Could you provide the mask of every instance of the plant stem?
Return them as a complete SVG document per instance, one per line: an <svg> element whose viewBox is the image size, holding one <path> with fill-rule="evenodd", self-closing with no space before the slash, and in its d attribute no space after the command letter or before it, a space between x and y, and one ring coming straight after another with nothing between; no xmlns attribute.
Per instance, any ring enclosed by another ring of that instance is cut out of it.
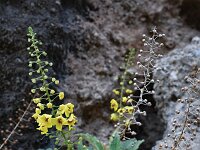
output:
<svg viewBox="0 0 200 150"><path fill-rule="evenodd" d="M175 141L173 147L172 145L172 150L176 150L177 147L181 141L182 138L186 127L187 125L188 117L190 109L188 108L190 108L190 104L189 104L187 109L185 118L182 130L181 129L181 134L179 136L177 141Z"/></svg>
<svg viewBox="0 0 200 150"><path fill-rule="evenodd" d="M31 101L23 114L20 119L11 132L3 143L2 145L1 143L0 150L1 150L5 145L10 138L14 133L17 128L23 119L30 107L32 103L32 101Z"/></svg>

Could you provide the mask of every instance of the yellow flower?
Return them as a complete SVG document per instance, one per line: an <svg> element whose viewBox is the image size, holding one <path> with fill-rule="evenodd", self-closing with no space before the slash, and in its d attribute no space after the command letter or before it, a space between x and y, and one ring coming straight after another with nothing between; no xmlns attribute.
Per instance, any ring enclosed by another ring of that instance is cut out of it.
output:
<svg viewBox="0 0 200 150"><path fill-rule="evenodd" d="M134 107L132 106L126 106L125 108L128 113L131 114L134 112Z"/></svg>
<svg viewBox="0 0 200 150"><path fill-rule="evenodd" d="M40 115L36 113L31 116L36 120L37 120Z"/></svg>
<svg viewBox="0 0 200 150"><path fill-rule="evenodd" d="M58 111L57 110L57 115L60 115L65 113L66 117L69 117L70 113L73 113L74 105L71 103L66 103L68 104L63 105L65 104L60 105Z"/></svg>
<svg viewBox="0 0 200 150"><path fill-rule="evenodd" d="M126 89L126 93L128 94L132 94L134 92L132 90L128 89Z"/></svg>
<svg viewBox="0 0 200 150"><path fill-rule="evenodd" d="M44 104L38 103L37 106L42 110L44 110Z"/></svg>
<svg viewBox="0 0 200 150"><path fill-rule="evenodd" d="M52 103L48 102L50 103L47 103L47 108L52 108Z"/></svg>
<svg viewBox="0 0 200 150"><path fill-rule="evenodd" d="M59 116L57 117L52 119L53 124L55 125L57 130L62 131L62 127L63 125L67 125L67 121L63 116Z"/></svg>
<svg viewBox="0 0 200 150"><path fill-rule="evenodd" d="M63 104L61 104L58 109L56 115L57 116L64 114L65 110L65 105Z"/></svg>
<svg viewBox="0 0 200 150"><path fill-rule="evenodd" d="M60 92L59 94L59 98L61 101L64 97L64 92Z"/></svg>
<svg viewBox="0 0 200 150"><path fill-rule="evenodd" d="M38 108L35 109L35 114L32 115L32 116L36 121L37 119L40 115L39 115L41 112L42 111Z"/></svg>
<svg viewBox="0 0 200 150"><path fill-rule="evenodd" d="M38 128L37 129L41 131L41 134L47 134L48 132L48 128L45 126L41 126Z"/></svg>
<svg viewBox="0 0 200 150"><path fill-rule="evenodd" d="M110 101L111 105L111 109L114 109L114 111L117 111L118 107L118 104L116 100L114 99L113 99Z"/></svg>
<svg viewBox="0 0 200 150"><path fill-rule="evenodd" d="M71 103L67 103L66 105L69 113L73 113L74 105ZM66 114L66 116L67 116L67 115Z"/></svg>
<svg viewBox="0 0 200 150"><path fill-rule="evenodd" d="M128 99L127 97L123 97L122 100L122 102L126 103Z"/></svg>
<svg viewBox="0 0 200 150"><path fill-rule="evenodd" d="M39 125L40 126L44 126L48 128L51 128L52 126L52 115L44 114L43 115L38 117L37 121Z"/></svg>
<svg viewBox="0 0 200 150"><path fill-rule="evenodd" d="M121 115L123 115L126 111L126 109L124 108L120 108L120 110L119 108L117 112Z"/></svg>
<svg viewBox="0 0 200 150"><path fill-rule="evenodd" d="M37 108L35 109L35 113L40 114L41 113L41 109Z"/></svg>
<svg viewBox="0 0 200 150"><path fill-rule="evenodd" d="M120 93L120 92L114 89L113 92L114 94L119 95Z"/></svg>
<svg viewBox="0 0 200 150"><path fill-rule="evenodd" d="M72 125L73 127L77 121L75 116L73 115L75 114L71 114L69 118L67 120L67 124L69 128L70 131L72 129Z"/></svg>
<svg viewBox="0 0 200 150"><path fill-rule="evenodd" d="M40 98L37 98L33 99L33 102L36 104L40 103Z"/></svg>
<svg viewBox="0 0 200 150"><path fill-rule="evenodd" d="M115 113L113 113L112 112L111 117L110 119L114 121L118 121L119 120L119 116Z"/></svg>

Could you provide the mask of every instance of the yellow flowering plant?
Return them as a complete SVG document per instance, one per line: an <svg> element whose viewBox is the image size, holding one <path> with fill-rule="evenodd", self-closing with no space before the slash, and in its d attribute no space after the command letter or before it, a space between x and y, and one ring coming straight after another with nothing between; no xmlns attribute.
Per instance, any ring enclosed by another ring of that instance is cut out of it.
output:
<svg viewBox="0 0 200 150"><path fill-rule="evenodd" d="M43 44L42 43L36 39L36 33L34 33L32 28L30 27L29 26L27 35L28 37L28 41L31 45L26 49L29 51L30 59L29 64L30 70L29 75L32 79L31 78L32 83L36 85L37 86L30 91L33 93L39 93L35 95L41 95L34 98L33 97L33 101L36 105L35 112L32 117L34 118L38 125L38 130L43 134L53 137L54 137L55 134L57 137L61 135L63 138L67 147L68 150L72 149L73 145L74 144L70 141L71 131L73 130L77 120L76 116L72 113L74 113L74 106L72 103L62 104L58 106L56 105L56 101L59 100L63 100L64 98L64 92L57 92L53 89L50 87L53 87L53 84L58 85L60 81L55 78L50 76L48 72L48 67L50 67L54 64L45 60L45 56L48 54L44 51L39 49L39 45ZM67 127L69 129L67 130L62 130Z"/></svg>
<svg viewBox="0 0 200 150"><path fill-rule="evenodd" d="M129 70L133 65L135 54L135 49L131 49L126 57L125 62L124 71L119 84L121 88L117 89L114 89L113 92L115 95L115 99L110 100L110 108L114 111L111 115L111 120L117 122L116 126L116 130L120 133L122 139L127 140L126 134L128 133L134 136L136 133L131 128L131 126L136 125L141 125L141 122L137 121L137 116L140 115L146 116L146 112L141 110L140 106L143 105L151 106L151 102L146 99L145 96L150 94L154 94L154 90L149 90L149 85L155 81L151 77L155 69L156 71L155 60L163 56L157 53L158 49L163 46L163 43L159 43L158 39L166 35L163 34L159 34L155 28L153 28L151 37L144 35L142 40L146 48L139 50L138 61L135 66L138 67L139 72L131 73L130 74ZM133 93L135 92L139 93L138 95Z"/></svg>
<svg viewBox="0 0 200 150"><path fill-rule="evenodd" d="M133 80L130 79L130 72L127 70L131 67L132 67L136 51L135 49L130 49L127 55L126 56L125 62L123 75L121 76L119 86L120 84L120 88L112 90L115 96L115 98L110 100L110 108L114 111L111 115L110 119L113 121L118 122L115 126L116 126L121 135L121 138L125 138L125 133L127 129L130 129L131 121L131 117L134 113L135 112L135 108L133 104L132 106L132 102L134 101L132 98L133 94L133 90L128 87L133 84Z"/></svg>

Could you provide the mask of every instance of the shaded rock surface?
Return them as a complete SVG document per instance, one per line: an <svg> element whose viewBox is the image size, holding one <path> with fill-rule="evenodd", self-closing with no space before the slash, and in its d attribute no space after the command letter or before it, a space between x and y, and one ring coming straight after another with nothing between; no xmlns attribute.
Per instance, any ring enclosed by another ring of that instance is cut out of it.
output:
<svg viewBox="0 0 200 150"><path fill-rule="evenodd" d="M128 48L134 47L138 49L142 47L141 36L143 33L148 34L149 29L156 25L161 32L166 34L166 46L161 53L166 53L175 47L179 47L189 42L192 37L199 35L198 31L189 27L186 23L183 17L187 16L187 12L180 17L180 9L182 5L182 1L162 0L125 0L121 1L115 0L37 0L1 0L0 3L0 119L2 124L0 129L5 131L10 124L9 118L13 119L15 123L20 115L18 109L24 110L27 105L23 106L25 102L28 103L31 99L28 94L31 88L27 65L28 59L28 55L26 49L27 45L26 32L28 26L32 26L37 33L38 37L44 44L42 48L46 50L50 61L54 62L53 74L59 78L61 82L60 86L55 88L64 90L66 95L66 102L71 101L76 105L76 114L80 117L78 127L79 131L90 132L105 141L112 131L112 125L108 123L110 111L109 110L109 101L112 96L111 91L117 82L117 78L121 71L119 66L123 63L123 57L127 52ZM34 127L30 125L24 133L24 138L16 137L20 139L17 144L12 144L11 149L35 149L44 145L49 141L41 143L38 137L39 133L35 131ZM147 139L143 149L150 149L162 134L162 126L159 130L157 123L151 121L148 123L144 123L144 131L141 137ZM157 115L159 110L147 116L149 120ZM0 135L0 143L5 136L9 133L4 133ZM149 131L156 130L155 134ZM34 138L29 139L30 135Z"/></svg>
<svg viewBox="0 0 200 150"><path fill-rule="evenodd" d="M200 95L193 92L189 95L187 93L183 93L182 88L187 87L192 87L191 83L186 81L185 77L194 74L194 68L200 68L200 37L194 37L191 43L186 46L182 48L176 49L171 52L161 59L157 61L157 67L159 68L154 74L156 80L160 80L160 82L154 85L155 90L156 92L154 96L155 100L157 103L157 107L160 111L167 126L163 137L162 141L158 142L156 146L152 149L158 150L161 143L163 147L167 144L169 147L173 145L173 139L168 137L168 134L172 135L172 136L180 134L183 127L172 133L174 119L176 119L179 125L180 123L182 127L183 125L185 121L185 113L184 113L187 109L186 104L178 102L178 99L185 99L185 98L189 99L193 97L196 97L194 101L192 102L191 106L194 105L194 107L191 107L190 113L197 114L196 109L200 107L200 101L199 97ZM184 137L189 141L191 145L188 149L194 150L198 150L200 147L199 140L200 142L200 135L199 124L194 124L194 120L192 120L190 128L193 129L197 129L196 136L193 141L189 139L193 136L190 130L185 130ZM186 145L180 143L182 149L187 149ZM176 111L180 111L180 114L175 113ZM199 75L195 78L199 79ZM166 144L163 142L166 141Z"/></svg>

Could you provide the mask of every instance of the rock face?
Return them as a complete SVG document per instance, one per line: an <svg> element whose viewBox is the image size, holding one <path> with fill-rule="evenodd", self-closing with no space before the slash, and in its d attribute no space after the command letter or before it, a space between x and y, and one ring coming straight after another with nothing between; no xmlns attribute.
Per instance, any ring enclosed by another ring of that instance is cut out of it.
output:
<svg viewBox="0 0 200 150"><path fill-rule="evenodd" d="M25 110L27 104L31 98L28 94L31 88L31 84L28 75L28 70L27 66L28 60L28 55L26 50L27 44L26 31L28 26L32 26L37 33L38 37L44 44L42 48L46 50L48 54L48 59L54 63L52 74L58 77L61 82L60 86L55 88L62 88L66 95L66 101L72 101L76 106L76 114L79 116L78 131L90 132L105 141L112 131L112 126L109 121L109 101L112 96L111 92L117 82L117 78L121 72L120 67L123 62L124 56L127 53L128 49L133 47L138 49L142 47L141 36L143 33L147 34L151 27L156 26L161 32L166 34L166 46L162 52L163 54L174 48L182 45L188 42L191 37L199 34L199 32L185 25L183 19L178 17L180 12L179 7L181 4L181 0L125 0L121 1L117 0L35 0L1 0L0 3L0 119L2 124L0 130L5 131L9 126L9 130L13 128L10 124L10 120L16 122L21 114L15 113ZM18 136L12 139L19 138L18 143L12 145L11 149L25 149L30 148L35 149L42 145L35 128L28 125L29 128L25 132L21 140ZM151 121L145 121L141 134L140 138L145 138L148 143L144 144L143 149L150 149L162 134L163 127L157 129L158 123ZM157 109L153 113L149 115L147 120L151 120L157 116ZM3 132L0 136L0 144L2 140L8 133ZM152 135L152 131L157 132ZM20 130L24 131L24 127Z"/></svg>
<svg viewBox="0 0 200 150"><path fill-rule="evenodd" d="M199 9L200 5L200 1L198 0L183 0L181 6L181 12L180 10L181 17L182 15L187 23L188 24L195 28L196 28L200 29L199 18L200 20Z"/></svg>
<svg viewBox="0 0 200 150"><path fill-rule="evenodd" d="M173 126L173 121L175 118L180 125L183 126L185 119L185 112L187 109L186 104L177 102L179 98L182 99L196 97L194 101L193 101L191 105L194 105L189 112L195 114L188 118L192 121L188 124L191 124L190 128L197 128L196 135L193 141L189 138L193 137L191 130L186 130L185 135L184 133L185 138L189 141L191 145L188 149L195 150L199 150L200 146L199 142L200 140L200 135L199 124L194 124L194 119L195 118L200 116L196 109L200 107L200 95L198 92L197 94L193 92L189 95L184 93L181 89L185 87L192 87L191 83L185 80L185 76L189 76L193 74L193 76L195 71L196 67L200 67L200 37L194 37L189 45L183 48L176 49L171 52L157 62L157 65L160 69L156 71L154 75L155 79L161 80L160 83L154 85L154 87L156 92L154 98L157 103L157 107L160 111L161 115L162 114L167 126L162 141L157 142L157 145L152 149L156 150L159 149L159 144L163 144L164 148L164 141L166 141L167 145L171 147L173 139L167 136L169 135L167 134L176 135L180 134L182 127L173 133L172 132ZM187 149L186 145L182 143L180 149ZM180 111L180 114L175 113L175 111ZM195 78L199 79L199 73Z"/></svg>

